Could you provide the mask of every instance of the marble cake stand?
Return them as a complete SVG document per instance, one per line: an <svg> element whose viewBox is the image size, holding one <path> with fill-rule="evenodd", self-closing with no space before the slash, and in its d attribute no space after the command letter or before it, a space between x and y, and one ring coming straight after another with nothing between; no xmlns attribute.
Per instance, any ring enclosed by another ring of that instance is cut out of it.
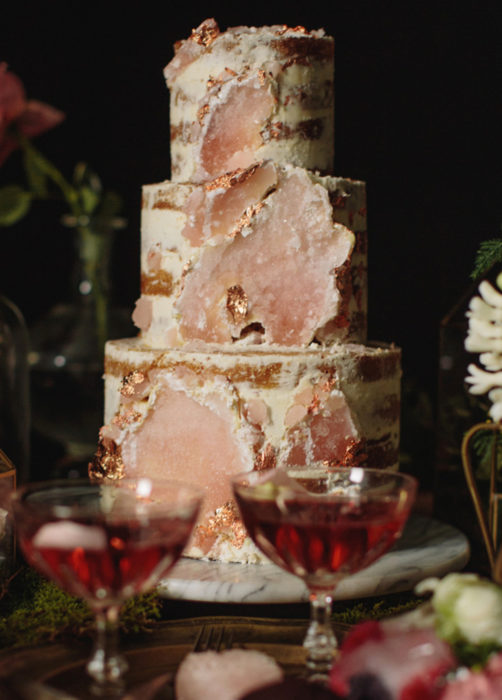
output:
<svg viewBox="0 0 502 700"><path fill-rule="evenodd" d="M373 565L341 582L334 596L335 600L346 600L412 590L417 583L430 576L440 577L449 572L461 570L469 560L469 546L467 538L453 527L433 519L421 516L411 516L401 539L393 549ZM226 603L297 603L309 600L307 590L300 580L271 564L257 565L233 564L185 559L177 564L170 577L161 582L159 592L169 598L196 601Z"/></svg>

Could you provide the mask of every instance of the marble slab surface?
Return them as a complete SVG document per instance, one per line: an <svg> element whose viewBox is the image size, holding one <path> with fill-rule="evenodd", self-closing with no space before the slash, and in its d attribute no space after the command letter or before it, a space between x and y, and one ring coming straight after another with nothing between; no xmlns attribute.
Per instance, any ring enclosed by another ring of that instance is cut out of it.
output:
<svg viewBox="0 0 502 700"><path fill-rule="evenodd" d="M392 550L368 568L342 581L334 595L335 600L346 600L412 590L417 583L430 576L440 577L451 571L459 571L465 566L469 558L469 544L467 538L454 527L424 516L411 516L402 537ZM295 603L308 601L308 593L302 581L271 564L253 565L224 563L183 558L176 566L170 577L161 582L159 590L165 597L192 601L240 603Z"/></svg>

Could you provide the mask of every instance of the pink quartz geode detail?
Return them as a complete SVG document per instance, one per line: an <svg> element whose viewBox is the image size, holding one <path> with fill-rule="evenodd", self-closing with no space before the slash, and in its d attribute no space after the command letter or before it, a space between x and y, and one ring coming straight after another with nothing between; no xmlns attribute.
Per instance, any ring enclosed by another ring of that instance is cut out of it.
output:
<svg viewBox="0 0 502 700"><path fill-rule="evenodd" d="M132 314L132 322L140 329L146 331L151 326L153 315L152 303L150 299L146 298L145 296L141 296L136 302L134 310Z"/></svg>
<svg viewBox="0 0 502 700"><path fill-rule="evenodd" d="M220 243L233 236L246 225L250 223L251 218L261 207L261 201L277 184L277 175L275 166L270 162L261 165L257 164L246 169L238 170L216 179L202 187L196 188L190 196L185 206L187 222L181 233L194 247L201 246L210 240L212 244Z"/></svg>
<svg viewBox="0 0 502 700"><path fill-rule="evenodd" d="M243 81L242 77L229 79L221 86L217 86L215 94L210 94L208 102L202 107L201 130L200 166L194 176L195 181L211 179L221 173L248 167L256 160L255 152L262 144L262 132L265 128L275 103L269 82L264 79L261 73L254 72Z"/></svg>
<svg viewBox="0 0 502 700"><path fill-rule="evenodd" d="M187 272L175 308L180 317L180 331L184 339L223 343L239 338L243 330L251 326L260 327L265 343L291 346L307 346L325 326L336 318L336 324L342 328L348 325L341 293L337 286L337 277L343 273L343 266L349 261L354 244L354 234L343 226L333 222L332 211L327 191L300 168L279 169L267 162L241 184L244 189L241 201L250 208L251 194L273 186L273 170L276 171L277 184L272 192L260 200L263 206L255 210L242 228L238 226L232 229L219 245L208 245L201 250L198 260ZM228 290L238 286L247 297L247 314L237 320L227 309ZM212 203L200 202L190 225L191 232L205 230L198 220ZM238 202L237 190L233 190L232 198ZM345 288L342 295L345 299L351 292Z"/></svg>
<svg viewBox="0 0 502 700"><path fill-rule="evenodd" d="M346 464L348 450L355 443L359 441L360 437L355 425L352 414L345 398L341 392L334 392L321 399L317 399L307 408L297 405L293 408L302 409L296 417L298 421L286 431L286 442L287 446L284 452L284 462L293 465L303 465L314 462L323 462L338 466ZM291 408L288 413L290 417L293 412Z"/></svg>
<svg viewBox="0 0 502 700"><path fill-rule="evenodd" d="M214 384L212 390L206 393L202 399L196 395L202 380L188 371L183 371L182 375L177 377L163 375L156 387L156 398L139 426L134 430L128 431L121 445L121 455L129 477L146 475L159 478L168 477L205 485L205 495L200 520L231 499L232 495L229 480L231 474L251 469L253 464L253 445L259 441L259 433L249 425L241 424L231 401L231 388Z"/></svg>

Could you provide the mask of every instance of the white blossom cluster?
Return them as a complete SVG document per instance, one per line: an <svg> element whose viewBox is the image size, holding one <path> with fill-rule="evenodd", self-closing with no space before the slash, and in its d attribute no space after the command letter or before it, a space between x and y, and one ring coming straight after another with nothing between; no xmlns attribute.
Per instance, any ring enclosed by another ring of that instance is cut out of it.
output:
<svg viewBox="0 0 502 700"><path fill-rule="evenodd" d="M469 391L473 394L479 395L487 393L492 405L489 414L494 422L502 421L502 295L499 290L502 290L502 273L496 278L497 289L485 280L478 287L480 296L472 297L467 314L469 321L469 329L465 343L465 347L469 352L480 353L479 361L486 369L482 369L474 364L468 366L468 375L465 380L470 386Z"/></svg>
<svg viewBox="0 0 502 700"><path fill-rule="evenodd" d="M481 578L475 574L463 573L450 573L442 579L430 578L423 581L416 587L417 594L422 595L428 592L434 592L430 604L433 611L433 623L441 638L451 643L462 641L474 645L491 644L502 649L502 588L491 581ZM430 622L431 617L426 617L425 622Z"/></svg>

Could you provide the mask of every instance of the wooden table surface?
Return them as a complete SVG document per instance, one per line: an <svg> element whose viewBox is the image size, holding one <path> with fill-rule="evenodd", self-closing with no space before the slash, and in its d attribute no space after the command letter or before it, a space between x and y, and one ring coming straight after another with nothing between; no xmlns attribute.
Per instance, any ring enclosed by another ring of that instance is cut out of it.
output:
<svg viewBox="0 0 502 700"><path fill-rule="evenodd" d="M297 676L303 673L304 654L302 644L308 622L304 620L218 616L185 619L158 623L152 632L127 637L121 641L121 648L130 666L127 677L131 700L146 700L148 684L154 679L169 674L163 687L151 696L157 700L170 700L174 699L172 679L180 662L193 648L203 628L205 632L211 629L224 634L229 646L233 648L254 649L268 654L279 663L287 675ZM84 667L91 649L91 640L72 640L71 643L60 642L0 653L0 697L4 700L19 698L26 700L47 700L59 698L88 698L85 689L88 683ZM340 637L347 631L348 625L337 624L334 630Z"/></svg>

